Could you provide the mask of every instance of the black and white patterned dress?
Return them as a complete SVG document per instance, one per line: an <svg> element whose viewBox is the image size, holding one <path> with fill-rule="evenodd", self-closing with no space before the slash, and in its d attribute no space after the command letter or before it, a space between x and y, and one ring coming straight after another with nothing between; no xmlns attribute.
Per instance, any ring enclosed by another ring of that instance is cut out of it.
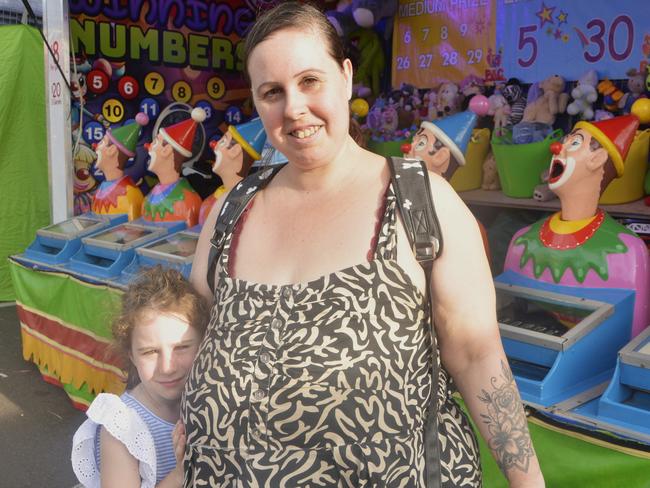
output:
<svg viewBox="0 0 650 488"><path fill-rule="evenodd" d="M184 462L186 487L425 487L423 425L432 389L428 302L396 261L396 199L390 187L373 260L328 274L309 283L284 286L254 284L228 276L228 259L232 235L228 236L219 264L212 319L186 386L182 407L188 442ZM439 383L439 420L443 486L448 487L472 487L482 485L476 436L448 390L447 374L442 368Z"/></svg>

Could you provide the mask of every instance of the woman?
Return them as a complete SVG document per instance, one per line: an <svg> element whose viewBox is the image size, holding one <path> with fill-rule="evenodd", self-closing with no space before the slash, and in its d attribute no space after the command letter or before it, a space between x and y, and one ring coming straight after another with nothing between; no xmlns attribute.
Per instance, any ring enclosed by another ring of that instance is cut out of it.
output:
<svg viewBox="0 0 650 488"><path fill-rule="evenodd" d="M226 242L217 264L214 294L207 281L210 240L223 199L211 212L198 244L191 280L214 304L212 320L187 385L183 410L188 442L185 487L204 484L212 486L425 486L423 427L430 395L439 394L439 426L443 486L481 486L477 444L466 418L448 394L447 373L443 371L438 385L432 385L428 311L424 275L411 250L397 210L386 159L360 148L348 134L348 104L352 91L352 68L331 25L314 7L288 1L260 17L246 38L245 64L257 110L271 143L288 158L289 163L250 191L258 191ZM444 179L431 174L430 180L446 249L434 265L431 285L442 364L455 380L468 407L513 486L544 486L519 398L502 349L496 321L494 289L475 219Z"/></svg>

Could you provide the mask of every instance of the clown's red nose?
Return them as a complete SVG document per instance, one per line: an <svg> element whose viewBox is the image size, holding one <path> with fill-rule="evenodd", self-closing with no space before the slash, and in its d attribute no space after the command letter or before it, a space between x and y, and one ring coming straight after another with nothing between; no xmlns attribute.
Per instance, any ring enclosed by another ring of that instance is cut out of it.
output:
<svg viewBox="0 0 650 488"><path fill-rule="evenodd" d="M211 141L210 141L209 145L212 150L214 150L214 149L218 143L218 141L217 140L213 140Z"/></svg>
<svg viewBox="0 0 650 488"><path fill-rule="evenodd" d="M96 151L97 147L98 147L98 143L93 143L91 146L94 151Z"/></svg>
<svg viewBox="0 0 650 488"><path fill-rule="evenodd" d="M412 147L410 143L405 143L401 145L400 148L403 154L408 154L411 150Z"/></svg>
<svg viewBox="0 0 650 488"><path fill-rule="evenodd" d="M147 152L149 152L151 147L151 143L146 143L145 142L144 147Z"/></svg>
<svg viewBox="0 0 650 488"><path fill-rule="evenodd" d="M562 145L561 143L556 141L556 142L551 143L550 147L550 151L555 155L559 155L562 150Z"/></svg>

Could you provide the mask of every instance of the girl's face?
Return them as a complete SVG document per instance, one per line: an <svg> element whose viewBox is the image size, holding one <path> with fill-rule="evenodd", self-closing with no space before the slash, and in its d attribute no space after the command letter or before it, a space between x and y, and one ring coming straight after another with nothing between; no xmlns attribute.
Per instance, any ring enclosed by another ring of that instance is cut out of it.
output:
<svg viewBox="0 0 650 488"><path fill-rule="evenodd" d="M253 98L256 108L265 128L267 136L274 147L287 156L292 163L308 168L316 167L332 161L342 149L348 136L349 112L348 101L351 97L352 83L352 67L349 60L345 60L342 67L328 53L325 39L314 31L289 29L276 32L253 49L248 62Z"/></svg>
<svg viewBox="0 0 650 488"><path fill-rule="evenodd" d="M198 350L201 338L199 331L189 325L185 317L166 313L153 312L146 315L142 323L135 327L132 334L131 349L131 359L138 372L142 386L150 397L155 401L161 403L179 401L192 364Z"/></svg>

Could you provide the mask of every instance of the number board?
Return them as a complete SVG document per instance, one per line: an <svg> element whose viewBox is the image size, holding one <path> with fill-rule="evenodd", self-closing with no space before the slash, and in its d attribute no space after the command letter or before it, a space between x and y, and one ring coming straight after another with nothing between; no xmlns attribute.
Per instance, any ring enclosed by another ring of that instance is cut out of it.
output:
<svg viewBox="0 0 650 488"><path fill-rule="evenodd" d="M493 54L490 47L495 46L495 23L496 3L490 0L450 0L408 1L400 0L398 12L395 17L393 40L392 74L393 86L398 86L402 83L408 83L420 88L432 88L444 81L452 81L458 83L470 74L484 77L488 66L488 56Z"/></svg>
<svg viewBox="0 0 650 488"><path fill-rule="evenodd" d="M632 68L639 68L640 64L650 56L650 6L646 0L591 0L587 1L555 0L499 0L497 10L497 45L502 47L504 69L508 76L515 76L526 82L534 82L556 73L568 80L577 80L586 70L595 69L600 78L621 79L627 78L626 71Z"/></svg>

